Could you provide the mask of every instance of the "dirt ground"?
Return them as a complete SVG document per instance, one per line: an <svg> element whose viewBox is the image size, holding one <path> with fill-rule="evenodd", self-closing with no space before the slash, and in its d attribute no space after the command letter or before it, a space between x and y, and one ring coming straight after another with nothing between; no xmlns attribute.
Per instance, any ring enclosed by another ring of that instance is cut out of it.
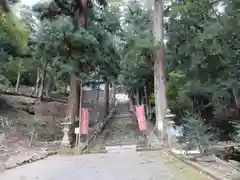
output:
<svg viewBox="0 0 240 180"><path fill-rule="evenodd" d="M61 98L60 101L42 102L35 98L29 97L22 95L17 95L1 94L0 97L0 171L12 166L32 156L42 155L44 151L45 152L49 150L53 151L59 148L61 137L62 139L62 128L61 123L65 116L67 108L66 97ZM104 106L103 104L96 105L90 102L84 102L83 107L89 108L89 116L90 126L92 126L99 120L103 118Z"/></svg>

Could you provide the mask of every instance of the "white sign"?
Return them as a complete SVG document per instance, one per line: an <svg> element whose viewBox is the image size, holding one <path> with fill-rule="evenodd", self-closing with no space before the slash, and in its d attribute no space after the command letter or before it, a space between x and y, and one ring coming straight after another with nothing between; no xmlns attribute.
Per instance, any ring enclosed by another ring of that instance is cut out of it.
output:
<svg viewBox="0 0 240 180"><path fill-rule="evenodd" d="M80 132L80 128L78 127L79 128L75 128L75 134L79 134Z"/></svg>

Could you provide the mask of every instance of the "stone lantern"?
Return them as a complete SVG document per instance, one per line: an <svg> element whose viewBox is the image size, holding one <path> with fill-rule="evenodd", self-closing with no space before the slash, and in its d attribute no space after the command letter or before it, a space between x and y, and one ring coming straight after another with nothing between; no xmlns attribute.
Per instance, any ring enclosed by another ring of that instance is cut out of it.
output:
<svg viewBox="0 0 240 180"><path fill-rule="evenodd" d="M63 124L62 122L63 128L63 132L64 134L62 139L61 144L62 147L66 147L69 148L70 146L70 142L69 137L70 127L71 123L68 117L67 116L64 120Z"/></svg>
<svg viewBox="0 0 240 180"><path fill-rule="evenodd" d="M166 112L166 116L165 114L164 120L166 124L166 129L168 140L168 146L170 150L172 149L172 145L174 138L176 138L174 134L171 131L174 127L173 128L174 124L173 118L176 116L173 114L172 114L170 109L167 109Z"/></svg>

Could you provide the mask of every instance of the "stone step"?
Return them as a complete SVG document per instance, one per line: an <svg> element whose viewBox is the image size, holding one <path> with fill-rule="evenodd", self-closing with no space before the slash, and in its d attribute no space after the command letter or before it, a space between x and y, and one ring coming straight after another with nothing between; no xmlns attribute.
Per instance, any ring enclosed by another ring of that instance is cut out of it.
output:
<svg viewBox="0 0 240 180"><path fill-rule="evenodd" d="M137 145L124 145L120 146L106 146L105 148L108 153L123 152L135 152L137 148Z"/></svg>
<svg viewBox="0 0 240 180"><path fill-rule="evenodd" d="M131 114L118 114L116 115L115 115L112 117L113 119L118 118L124 118L131 117L133 115Z"/></svg>
<svg viewBox="0 0 240 180"><path fill-rule="evenodd" d="M134 152L149 151L158 151L163 150L163 147L154 147L140 146L136 146L136 150L135 148L130 149L132 148L121 148L117 149L115 145L115 150L114 147L111 147L109 150L109 146L105 147L106 148L102 147L100 150L96 151L96 149L94 152L94 150L87 152L92 154L105 153L115 153L130 152Z"/></svg>

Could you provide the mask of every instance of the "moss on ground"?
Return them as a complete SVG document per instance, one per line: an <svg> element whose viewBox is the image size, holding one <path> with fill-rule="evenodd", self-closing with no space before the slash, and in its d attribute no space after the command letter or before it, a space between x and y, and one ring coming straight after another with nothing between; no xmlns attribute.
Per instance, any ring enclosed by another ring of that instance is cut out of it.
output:
<svg viewBox="0 0 240 180"><path fill-rule="evenodd" d="M171 166L168 168L172 168L173 170L176 174L176 180L182 179L187 180L213 180L213 179L202 172L184 163L178 159L170 155L165 152L161 152L162 159L165 161L166 165L167 165Z"/></svg>

